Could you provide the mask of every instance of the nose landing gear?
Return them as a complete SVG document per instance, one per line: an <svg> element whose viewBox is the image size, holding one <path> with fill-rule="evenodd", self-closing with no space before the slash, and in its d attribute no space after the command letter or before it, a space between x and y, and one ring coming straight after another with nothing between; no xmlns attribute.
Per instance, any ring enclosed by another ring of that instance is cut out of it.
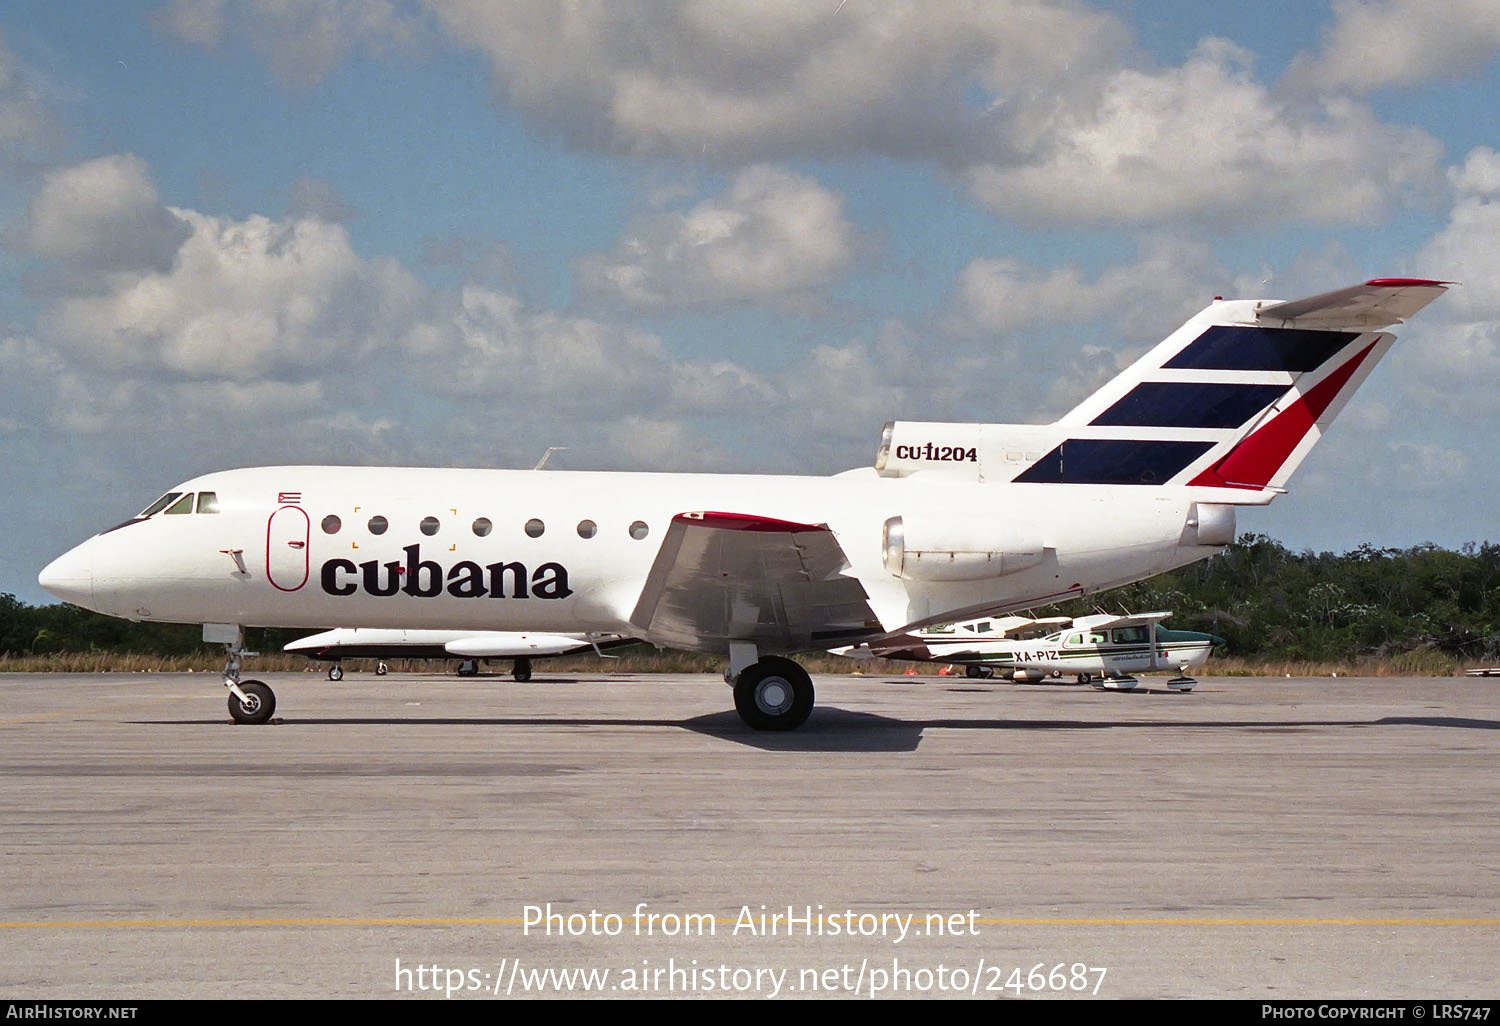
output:
<svg viewBox="0 0 1500 1026"><path fill-rule="evenodd" d="M251 725L269 722L275 710L275 697L271 688L263 682L256 680L240 681L240 656L256 654L244 650L242 636L238 641L225 643L226 663L223 672L223 684L230 692L227 703L230 716L236 723Z"/></svg>

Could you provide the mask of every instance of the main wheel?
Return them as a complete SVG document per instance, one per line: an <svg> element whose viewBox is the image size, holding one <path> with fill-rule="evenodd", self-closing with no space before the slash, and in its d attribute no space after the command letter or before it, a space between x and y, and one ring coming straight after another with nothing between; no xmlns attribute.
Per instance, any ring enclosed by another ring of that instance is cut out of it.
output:
<svg viewBox="0 0 1500 1026"><path fill-rule="evenodd" d="M461 677L469 677L476 676L478 672L478 664L477 660L464 659L460 664L457 671L457 675Z"/></svg>
<svg viewBox="0 0 1500 1026"><path fill-rule="evenodd" d="M753 729L769 731L788 731L800 726L810 714L816 698L810 677L802 667L792 660L779 657L766 657L741 672L734 686L736 708L743 721Z"/></svg>
<svg viewBox="0 0 1500 1026"><path fill-rule="evenodd" d="M343 679L344 673L340 663L333 663L328 670L328 680L337 682Z"/></svg>
<svg viewBox="0 0 1500 1026"><path fill-rule="evenodd" d="M522 657L515 660L513 671L514 679L518 682L526 682L530 680L532 676L532 668L530 659Z"/></svg>
<svg viewBox="0 0 1500 1026"><path fill-rule="evenodd" d="M275 708L275 697L271 688L262 682L253 680L240 682L239 687L246 697L247 701L243 702L232 691L228 698L228 710L235 722L242 724L263 724L270 720Z"/></svg>

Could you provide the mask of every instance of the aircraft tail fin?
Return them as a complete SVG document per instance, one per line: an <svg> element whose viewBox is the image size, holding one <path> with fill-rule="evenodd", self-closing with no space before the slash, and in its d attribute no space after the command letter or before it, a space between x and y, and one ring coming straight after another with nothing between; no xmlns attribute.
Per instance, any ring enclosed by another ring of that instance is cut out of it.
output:
<svg viewBox="0 0 1500 1026"><path fill-rule="evenodd" d="M887 426L877 470L897 477L920 470L975 473L980 480L1026 483L1185 486L1201 489L1201 502L1262 505L1283 490L1286 481L1395 339L1380 329L1402 322L1444 292L1450 283L1420 279L1379 279L1291 302L1219 299L1052 425L931 424L899 421Z"/></svg>

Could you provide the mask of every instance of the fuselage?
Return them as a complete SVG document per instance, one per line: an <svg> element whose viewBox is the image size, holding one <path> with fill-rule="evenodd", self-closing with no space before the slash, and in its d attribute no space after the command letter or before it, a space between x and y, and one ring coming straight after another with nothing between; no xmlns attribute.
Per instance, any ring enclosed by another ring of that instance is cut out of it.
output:
<svg viewBox="0 0 1500 1026"><path fill-rule="evenodd" d="M1195 542L1193 501L1184 489L987 483L921 474L892 479L864 469L823 477L290 466L236 470L202 475L172 488L179 496L161 509L94 536L47 566L40 582L57 596L104 613L139 620L291 627L441 628L447 630L596 631L643 636L629 619L673 517L688 511L724 511L829 526L885 632L1051 602L1141 579L1219 551ZM1012 572L971 580L916 580L895 575L884 560L882 528L891 517L932 523L953 516L1018 526L1044 546L1041 559Z"/></svg>

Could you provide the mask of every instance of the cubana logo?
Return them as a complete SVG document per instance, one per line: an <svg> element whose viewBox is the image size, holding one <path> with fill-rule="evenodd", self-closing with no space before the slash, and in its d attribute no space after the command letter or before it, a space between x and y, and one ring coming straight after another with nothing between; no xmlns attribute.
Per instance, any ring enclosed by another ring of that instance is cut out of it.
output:
<svg viewBox="0 0 1500 1026"><path fill-rule="evenodd" d="M521 598L562 599L572 594L566 568L558 562L547 562L530 571L522 562L497 562L484 565L464 560L445 570L438 562L422 559L419 544L404 547L405 562L371 560L358 564L343 558L327 560L321 566L321 587L329 595L348 596L361 592L376 596L393 596L400 592L413 597L428 598L446 594L460 598Z"/></svg>

